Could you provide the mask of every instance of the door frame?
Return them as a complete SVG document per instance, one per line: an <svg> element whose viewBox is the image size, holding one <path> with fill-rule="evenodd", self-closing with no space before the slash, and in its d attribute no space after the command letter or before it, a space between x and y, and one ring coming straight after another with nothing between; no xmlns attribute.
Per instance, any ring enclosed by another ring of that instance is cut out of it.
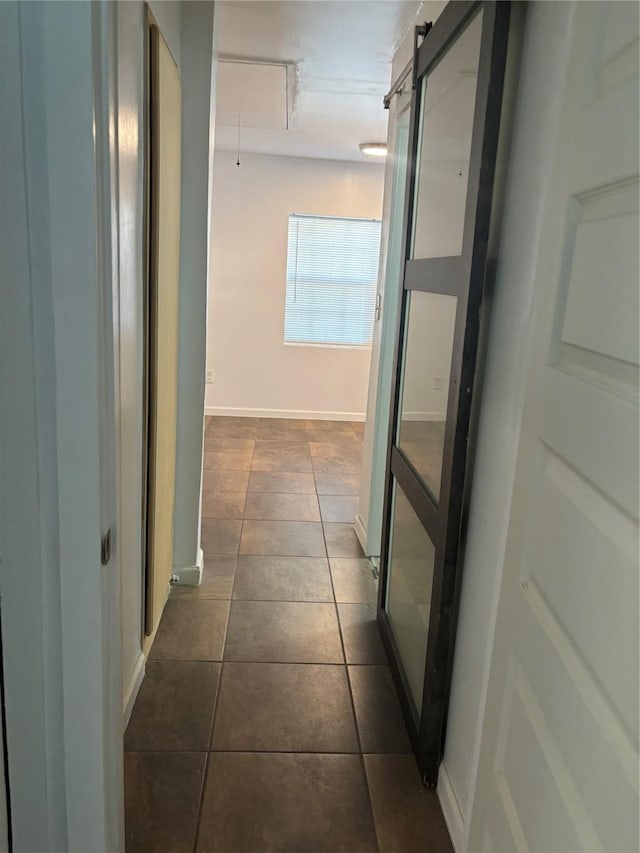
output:
<svg viewBox="0 0 640 853"><path fill-rule="evenodd" d="M2 4L3 32L13 49L2 52L2 66L13 85L4 87L12 136L4 138L0 169L8 190L0 200L3 216L11 207L11 239L2 245L3 290L17 334L1 338L2 363L12 365L12 382L1 381L3 493L0 502L2 536L2 635L7 767L11 801L11 830L16 850L123 850L121 635L118 526L117 341L118 334L117 193L117 137L115 72L117 7L105 2L75 4Z"/></svg>
<svg viewBox="0 0 640 853"><path fill-rule="evenodd" d="M394 253L402 254L404 202L409 141L409 128L400 122L411 110L411 82L409 78L395 93L390 108L388 144L392 166L385 184L385 203L383 215L379 281L377 295L381 312L374 325L364 443L364 453L358 513L356 517L355 529L365 554L369 557L380 560L385 486L385 468L387 449L391 382L392 378L394 342L397 322L396 312L397 306L396 291L402 272L401 268L402 258L398 258L398 270L394 269Z"/></svg>
<svg viewBox="0 0 640 853"><path fill-rule="evenodd" d="M404 217L405 270L398 300L388 440L378 610L378 620L407 725L425 784L435 786L444 743L462 573L461 535L469 505L474 424L479 403L480 370L476 372L479 346L482 302L487 265L493 195L509 31L510 3L482 0L449 3L415 51L410 129L410 147ZM416 183L423 81L474 18L482 12L483 17L462 248L460 256L411 260L413 213ZM400 403L402 363L401 347L405 337L407 295L412 289L456 296L457 306L445 430L440 497L437 503L395 441ZM435 554L422 708L415 708L386 609L394 482L398 482L435 547Z"/></svg>

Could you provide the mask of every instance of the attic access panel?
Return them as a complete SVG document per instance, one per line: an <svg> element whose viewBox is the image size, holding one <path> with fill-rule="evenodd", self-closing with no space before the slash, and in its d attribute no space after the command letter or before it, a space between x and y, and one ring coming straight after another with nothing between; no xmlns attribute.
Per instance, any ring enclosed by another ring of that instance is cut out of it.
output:
<svg viewBox="0 0 640 853"><path fill-rule="evenodd" d="M219 124L225 126L263 129L286 130L289 125L288 65L283 63L256 62L226 59L218 61L217 77L216 118Z"/></svg>

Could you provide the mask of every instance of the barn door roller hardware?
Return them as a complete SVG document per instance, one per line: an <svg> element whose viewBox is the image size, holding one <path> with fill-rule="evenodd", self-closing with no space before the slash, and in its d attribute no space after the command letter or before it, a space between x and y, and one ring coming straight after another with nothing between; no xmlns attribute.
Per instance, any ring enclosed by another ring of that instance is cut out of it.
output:
<svg viewBox="0 0 640 853"><path fill-rule="evenodd" d="M388 93L384 96L383 101L384 109L389 109L393 96L402 91L402 87L406 79L414 68L414 60L419 38L425 38L433 25L431 21L415 27L414 36L414 49L412 57L399 74L392 84ZM415 86L415 79L412 84Z"/></svg>

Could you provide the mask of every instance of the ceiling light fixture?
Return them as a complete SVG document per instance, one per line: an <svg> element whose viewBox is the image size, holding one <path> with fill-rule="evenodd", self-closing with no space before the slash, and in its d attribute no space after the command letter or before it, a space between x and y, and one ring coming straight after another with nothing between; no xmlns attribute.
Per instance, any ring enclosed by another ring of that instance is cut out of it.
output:
<svg viewBox="0 0 640 853"><path fill-rule="evenodd" d="M359 149L365 156L382 157L387 157L387 147L386 143L378 142L364 142L359 144Z"/></svg>

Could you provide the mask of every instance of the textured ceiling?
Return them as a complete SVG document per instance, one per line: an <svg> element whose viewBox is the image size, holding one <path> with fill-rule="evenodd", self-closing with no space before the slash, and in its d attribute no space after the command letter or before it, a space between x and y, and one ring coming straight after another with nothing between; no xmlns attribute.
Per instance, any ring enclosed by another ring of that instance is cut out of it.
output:
<svg viewBox="0 0 640 853"><path fill-rule="evenodd" d="M287 64L287 93L288 128L265 126L270 104L281 114L281 92L274 101L273 74L253 69L251 86L238 84L230 94L228 66L219 76L218 98L223 106L216 125L216 147L235 151L238 143L238 122L236 113L240 114L240 150L246 152L352 160L364 160L357 147L361 141L382 141L386 139L387 115L382 106L382 99L390 84L392 56L413 23L424 4L411 0L297 0L250 2L243 0L222 0L216 3L215 22L219 58Z"/></svg>

